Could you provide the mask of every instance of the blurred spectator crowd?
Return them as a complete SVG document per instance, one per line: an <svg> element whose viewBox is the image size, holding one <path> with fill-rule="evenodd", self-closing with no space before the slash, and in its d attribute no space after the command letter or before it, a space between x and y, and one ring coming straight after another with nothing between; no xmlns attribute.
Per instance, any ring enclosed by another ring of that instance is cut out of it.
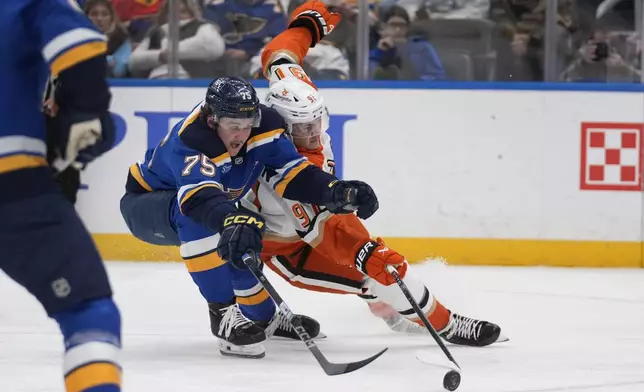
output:
<svg viewBox="0 0 644 392"><path fill-rule="evenodd" d="M544 81L546 0L369 0L369 41L368 78L377 80L472 81ZM212 78L223 75L261 78L260 54L265 44L286 28L289 15L303 0L176 0L179 30L177 78ZM554 32L556 81L640 82L641 43L636 28L635 0L621 0L607 8L604 0L558 0L557 19ZM170 78L169 57L169 0L78 0L86 15L108 38L108 60L112 78ZM314 80L336 80L355 79L357 75L357 24L359 8L356 0L327 0L328 8L343 15L340 26L307 54L304 67Z"/></svg>

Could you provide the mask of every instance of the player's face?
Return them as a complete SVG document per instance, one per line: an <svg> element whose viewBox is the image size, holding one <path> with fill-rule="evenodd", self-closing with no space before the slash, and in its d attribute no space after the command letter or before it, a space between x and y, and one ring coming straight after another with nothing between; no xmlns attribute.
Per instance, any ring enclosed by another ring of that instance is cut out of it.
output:
<svg viewBox="0 0 644 392"><path fill-rule="evenodd" d="M251 132L254 119L245 119L225 118L226 117L219 119L217 130L219 136L225 145L229 154L232 156L236 156L238 154L242 147L249 137Z"/></svg>
<svg viewBox="0 0 644 392"><path fill-rule="evenodd" d="M320 146L320 135L322 131L322 120L319 118L311 122L305 123L298 123L292 124L291 135L294 143L297 148L310 150L314 150Z"/></svg>

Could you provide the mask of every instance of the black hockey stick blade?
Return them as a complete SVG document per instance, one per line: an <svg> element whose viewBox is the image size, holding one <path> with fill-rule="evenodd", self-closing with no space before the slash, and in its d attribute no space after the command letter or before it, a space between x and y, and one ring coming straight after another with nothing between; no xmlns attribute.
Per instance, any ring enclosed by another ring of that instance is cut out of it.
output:
<svg viewBox="0 0 644 392"><path fill-rule="evenodd" d="M349 363L342 363L338 364L329 362L320 352L321 357L318 357L313 350L314 354L318 360L326 374L330 376L344 374L352 372L358 370L374 361L388 350L387 347L376 354L366 359L360 361ZM319 353L319 350L316 346L315 348Z"/></svg>
<svg viewBox="0 0 644 392"><path fill-rule="evenodd" d="M327 375L337 375L349 373L359 369L371 363L385 352L387 348L371 357L364 360L355 362L338 364L329 362L304 328L301 322L293 313L263 273L259 268L259 262L254 254L250 255L247 253L242 256L243 261L277 305L280 310L288 319L298 336L314 356Z"/></svg>
<svg viewBox="0 0 644 392"><path fill-rule="evenodd" d="M461 368L443 342L440 337L431 324L404 282L403 282L394 266L388 266L388 270L392 275L396 281L399 287L417 315L436 342L442 351L449 360L461 371Z"/></svg>

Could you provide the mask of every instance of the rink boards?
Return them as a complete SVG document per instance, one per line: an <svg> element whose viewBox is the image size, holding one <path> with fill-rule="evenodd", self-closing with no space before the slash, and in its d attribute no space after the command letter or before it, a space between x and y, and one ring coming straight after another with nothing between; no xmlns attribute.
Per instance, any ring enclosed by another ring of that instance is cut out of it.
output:
<svg viewBox="0 0 644 392"><path fill-rule="evenodd" d="M343 179L361 179L371 184L379 196L381 209L365 223L374 236L381 236L412 262L439 256L454 264L471 264L642 267L643 261L642 157L644 113L644 92L638 87L598 91L598 86L565 86L566 92L547 85L488 86L484 89L458 89L446 84L443 89L419 89L413 84L386 85L355 84L343 89L332 83L321 88L332 116L330 129L337 167ZM111 260L181 260L176 249L147 246L128 235L118 207L129 165L143 158L145 149L156 144L179 119L204 97L203 82L189 82L188 86L176 83L163 86L146 83L114 86L112 108L119 132L118 145L84 173L77 207L105 257Z"/></svg>

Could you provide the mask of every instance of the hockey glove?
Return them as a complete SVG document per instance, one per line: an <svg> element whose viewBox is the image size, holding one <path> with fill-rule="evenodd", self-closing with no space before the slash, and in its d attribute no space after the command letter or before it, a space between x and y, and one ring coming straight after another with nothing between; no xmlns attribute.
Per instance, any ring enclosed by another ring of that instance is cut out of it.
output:
<svg viewBox="0 0 644 392"><path fill-rule="evenodd" d="M61 110L48 123L52 127L47 131L55 133L51 139L54 144L54 149L57 156L52 164L59 172L64 170L71 165L78 169L82 169L87 164L112 148L115 140L115 130L113 120L109 112L99 113L90 113L68 112Z"/></svg>
<svg viewBox="0 0 644 392"><path fill-rule="evenodd" d="M329 12L323 2L319 1L308 1L295 9L292 14L292 18L289 24L288 28L304 27L310 31L312 38L310 47L313 47L327 35L333 31L341 19L341 14Z"/></svg>
<svg viewBox="0 0 644 392"><path fill-rule="evenodd" d="M370 241L366 243L359 249L355 259L356 268L380 283L386 286L396 283L395 278L388 272L387 268L390 264L395 267L401 279L405 276L408 266L404 257L397 252L387 247L384 243L381 238L377 238L377 241Z"/></svg>
<svg viewBox="0 0 644 392"><path fill-rule="evenodd" d="M227 215L224 219L217 251L219 256L224 260L230 263L235 267L239 269L247 269L242 259L242 255L250 251L260 254L262 247L262 238L265 228L265 223L262 217L250 211L239 211Z"/></svg>
<svg viewBox="0 0 644 392"><path fill-rule="evenodd" d="M378 200L372 188L366 183L359 181L343 181L339 180L331 185L331 202L326 204L327 209L331 212L337 214L350 213L357 210L357 216L362 219L367 219L373 215L379 208Z"/></svg>

